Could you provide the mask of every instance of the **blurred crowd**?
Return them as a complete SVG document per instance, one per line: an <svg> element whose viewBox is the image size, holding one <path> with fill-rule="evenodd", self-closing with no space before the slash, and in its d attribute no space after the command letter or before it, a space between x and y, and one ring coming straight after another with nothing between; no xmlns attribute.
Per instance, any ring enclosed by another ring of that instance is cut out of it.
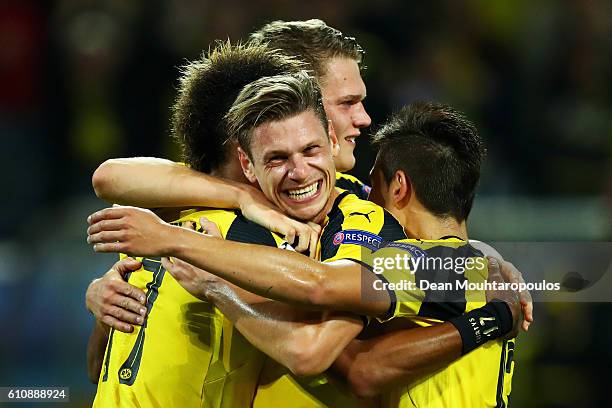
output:
<svg viewBox="0 0 612 408"><path fill-rule="evenodd" d="M129 1L60 0L53 2L6 0L0 2L0 113L2 188L0 235L0 320L4 327L0 342L0 385L38 385L72 386L74 405L87 405L94 391L85 376L85 345L92 322L84 308L83 295L88 282L105 271L115 258L93 254L85 242L85 215L103 205L94 198L90 182L92 171L108 157L153 156L181 159L169 136L169 108L174 98L179 66L203 53L215 39L245 39L250 31L274 19L320 18L358 40L366 50L364 78L369 91L365 105L376 129L394 109L416 100L438 100L460 109L476 122L490 150L473 216L472 236L496 240L517 239L611 240L612 229L612 3L605 1L502 0L493 2L479 0L423 2L358 0L292 2L277 0L247 1L175 0ZM604 397L598 389L606 384L605 366L612 360L612 330L605 320L611 304L548 304L536 309L537 322L519 350L512 400L516 406L597 406ZM365 136L360 139L357 152L358 164L353 173L366 181L373 157Z"/></svg>

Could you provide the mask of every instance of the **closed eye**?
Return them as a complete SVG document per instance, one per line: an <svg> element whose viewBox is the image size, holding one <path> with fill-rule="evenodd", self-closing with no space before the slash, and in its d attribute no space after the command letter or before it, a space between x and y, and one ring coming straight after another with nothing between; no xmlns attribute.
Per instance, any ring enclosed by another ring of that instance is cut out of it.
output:
<svg viewBox="0 0 612 408"><path fill-rule="evenodd" d="M288 158L284 157L286 156L277 155L270 157L267 161L267 163L272 164L279 164L283 162Z"/></svg>
<svg viewBox="0 0 612 408"><path fill-rule="evenodd" d="M318 145L312 145L307 147L306 147L303 152L308 154L309 152L310 154L318 152L318 149L321 147Z"/></svg>

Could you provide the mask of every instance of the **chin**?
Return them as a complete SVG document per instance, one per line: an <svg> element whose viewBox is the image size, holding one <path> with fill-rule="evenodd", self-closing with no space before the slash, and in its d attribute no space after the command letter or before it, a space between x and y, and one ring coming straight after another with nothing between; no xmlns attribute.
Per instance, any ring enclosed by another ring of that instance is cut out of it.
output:
<svg viewBox="0 0 612 408"><path fill-rule="evenodd" d="M354 167L356 162L355 158L352 155L348 157L343 157L339 160L337 165L336 166L336 170L340 172L345 172L349 171Z"/></svg>
<svg viewBox="0 0 612 408"><path fill-rule="evenodd" d="M303 221L311 221L315 219L319 215L323 209L326 203L324 203L316 207L310 206L308 208L298 209L295 208L287 209L287 213L293 218Z"/></svg>

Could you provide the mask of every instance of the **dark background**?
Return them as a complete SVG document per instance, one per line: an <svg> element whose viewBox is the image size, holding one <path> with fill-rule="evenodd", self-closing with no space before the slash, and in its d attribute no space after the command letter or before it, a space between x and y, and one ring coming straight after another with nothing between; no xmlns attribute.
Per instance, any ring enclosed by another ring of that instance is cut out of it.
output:
<svg viewBox="0 0 612 408"><path fill-rule="evenodd" d="M174 98L179 65L197 56L216 39L240 39L270 20L323 18L328 24L356 37L366 50L367 109L376 128L392 110L417 99L436 100L456 106L475 121L490 148L470 226L470 236L484 240L559 241L609 241L612 235L611 209L612 193L612 5L605 1L438 1L434 2L382 1L264 1L248 3L239 1L76 1L37 2L0 0L0 118L2 186L0 238L0 386L71 386L73 406L88 406L96 390L85 378L85 347L92 321L84 306L84 292L91 279L104 273L116 258L94 254L85 242L86 215L104 205L95 198L89 181L95 167L109 157L154 156L178 159L177 150L168 137L169 108ZM511 402L514 406L573 407L606 405L612 358L611 304L536 304L536 322L529 334L519 338ZM365 138L359 140L356 174L365 180L373 158Z"/></svg>

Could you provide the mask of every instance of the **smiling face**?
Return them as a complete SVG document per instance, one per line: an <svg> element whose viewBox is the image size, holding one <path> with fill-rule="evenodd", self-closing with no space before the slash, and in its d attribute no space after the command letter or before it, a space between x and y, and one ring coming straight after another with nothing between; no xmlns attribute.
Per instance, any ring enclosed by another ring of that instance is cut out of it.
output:
<svg viewBox="0 0 612 408"><path fill-rule="evenodd" d="M241 149L239 149L240 160L246 176L253 183L258 182L261 189L268 199L280 208L282 212L294 218L305 221L322 222L336 197L334 156L338 149L337 141L332 133L329 137L320 120L313 111L309 110L282 120L268 122L258 126L253 131L250 146L251 158Z"/></svg>
<svg viewBox="0 0 612 408"><path fill-rule="evenodd" d="M331 120L339 142L340 152L335 161L337 170L342 172L352 169L355 164L354 149L356 145L355 140L360 134L360 129L367 127L371 124L371 120L364 107L362 102L366 95L366 88L361 76L357 62L353 59L341 57L334 57L328 61L325 74L321 79L321 88L324 106L327 116Z"/></svg>

